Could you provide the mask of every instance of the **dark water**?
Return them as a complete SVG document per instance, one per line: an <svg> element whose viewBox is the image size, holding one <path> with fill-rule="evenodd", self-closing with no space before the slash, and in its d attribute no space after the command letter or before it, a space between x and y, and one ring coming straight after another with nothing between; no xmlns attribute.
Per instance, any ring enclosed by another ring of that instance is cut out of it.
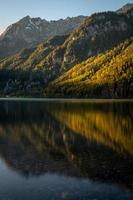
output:
<svg viewBox="0 0 133 200"><path fill-rule="evenodd" d="M0 103L0 200L87 200L133 200L133 102L115 102L97 101L93 102L89 101L67 101L13 101L1 100Z"/></svg>

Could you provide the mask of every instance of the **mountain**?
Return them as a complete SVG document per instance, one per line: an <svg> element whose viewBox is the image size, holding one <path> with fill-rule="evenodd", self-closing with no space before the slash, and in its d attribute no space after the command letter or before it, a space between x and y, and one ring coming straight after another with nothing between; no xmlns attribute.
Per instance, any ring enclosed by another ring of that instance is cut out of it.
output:
<svg viewBox="0 0 133 200"><path fill-rule="evenodd" d="M83 62L85 62L86 70L90 70L87 67L86 62L92 62L88 59L94 60L91 64L94 68L93 70L95 74L95 63L99 66L98 56L103 56L106 67L102 69L99 67L98 70L103 70L102 73L108 68L108 63L105 61L108 60L108 51L113 52L114 55L109 62L114 59L117 58L114 48L119 49L119 45L124 47L117 54L126 56L131 66L128 68L132 68L132 62L129 61L132 59L132 52L130 47L129 49L130 53L130 57L124 48L127 43L129 44L132 40L133 32L133 9L131 9L125 13L111 12L96 13L86 18L82 24L76 29L72 32L65 36L55 36L48 40L33 48L29 48L25 49L14 55L4 59L0 61L0 66L1 94L20 95L32 95L30 96L39 95L58 96L55 92L58 87L61 89L59 92L59 96L81 96L85 96L85 92L79 89L79 93L74 89L72 87L73 94L68 92L68 88L69 84L63 86L66 90L66 93L62 93L62 89L59 82L59 86L58 84L58 80L61 80L61 84L64 84L63 75L69 81L69 76L65 76L68 70L75 69L78 63L80 68L82 69ZM89 93L88 89L86 96L90 97L96 96L103 97L131 97L131 90L127 90L129 94L122 88L123 94L114 90L109 94L110 91L103 92L103 88L107 88L107 84L108 80L105 84L102 83L101 89L96 89L101 80L98 80L94 87L91 92L92 92L90 96L88 95ZM115 64L113 64L113 68L109 68L110 70L106 76L112 77L111 73L116 73L116 78L121 79L114 70ZM124 69L125 64L127 65L124 57L120 57L120 63L116 63L118 64L122 64ZM88 79L91 79L83 89L90 87L89 84L91 85L92 77L88 75ZM124 88L127 83L127 79L122 79L123 83L122 87ZM81 75L85 76L84 71L81 70ZM77 73L77 77L74 77L74 79L79 78ZM111 85L112 84L118 81L112 81ZM51 81L57 80L57 81L51 83ZM123 73L122 69L120 68L121 73ZM80 79L77 85L80 84ZM118 85L115 87L119 89ZM90 71L86 72L90 74ZM53 90L51 87L52 84ZM108 88L112 88L112 86Z"/></svg>
<svg viewBox="0 0 133 200"><path fill-rule="evenodd" d="M71 32L81 24L85 18L84 16L73 17L71 18L61 19L57 21L47 21L40 18L32 18L29 16L27 16L22 19L16 23L9 26L6 30L0 37L0 58L2 58L13 54L17 52L23 48L30 47L32 47L56 35L65 35L70 33Z"/></svg>
<svg viewBox="0 0 133 200"><path fill-rule="evenodd" d="M117 9L117 13L126 13L131 10L133 9L133 3L129 3L123 6L123 7L118 10Z"/></svg>
<svg viewBox="0 0 133 200"><path fill-rule="evenodd" d="M46 91L48 96L53 97L86 97L93 98L97 97L102 98L122 98L133 97L133 53L132 55L133 49L133 37L132 37L119 45L113 49L94 57L92 57L85 61L80 64L78 64L65 73L56 80L51 83L48 87Z"/></svg>

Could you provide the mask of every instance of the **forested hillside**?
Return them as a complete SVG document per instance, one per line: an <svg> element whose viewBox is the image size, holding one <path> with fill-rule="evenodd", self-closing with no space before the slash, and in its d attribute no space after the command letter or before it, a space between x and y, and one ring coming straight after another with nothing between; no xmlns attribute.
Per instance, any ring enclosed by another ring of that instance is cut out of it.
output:
<svg viewBox="0 0 133 200"><path fill-rule="evenodd" d="M46 91L50 96L63 97L67 96L68 97L100 97L116 98L120 97L122 98L133 97L133 38L130 38L113 49L97 56L96 57L92 57L82 63L75 66L56 80L50 84Z"/></svg>

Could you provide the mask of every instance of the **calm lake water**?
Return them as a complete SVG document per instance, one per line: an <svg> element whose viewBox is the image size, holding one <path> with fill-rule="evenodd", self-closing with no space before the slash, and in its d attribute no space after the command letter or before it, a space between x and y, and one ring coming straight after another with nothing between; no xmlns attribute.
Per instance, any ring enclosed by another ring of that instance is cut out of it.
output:
<svg viewBox="0 0 133 200"><path fill-rule="evenodd" d="M133 200L133 101L76 101L77 100L69 101L35 101L1 100L0 103L0 200L89 200Z"/></svg>

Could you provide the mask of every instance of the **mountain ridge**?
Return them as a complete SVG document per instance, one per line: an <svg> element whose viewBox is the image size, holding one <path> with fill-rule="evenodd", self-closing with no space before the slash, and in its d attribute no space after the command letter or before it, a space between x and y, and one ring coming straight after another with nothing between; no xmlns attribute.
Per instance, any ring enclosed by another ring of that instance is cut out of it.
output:
<svg viewBox="0 0 133 200"><path fill-rule="evenodd" d="M30 16L26 16L15 23L9 26L0 36L0 57L3 58L7 56L9 56L16 53L20 50L24 48L29 48L35 46L44 41L45 41L51 37L58 35L63 35L68 34L80 25L85 18L84 16L79 16L70 18L62 19L55 21L48 21L44 19L38 18L31 18Z"/></svg>
<svg viewBox="0 0 133 200"><path fill-rule="evenodd" d="M72 31L80 26L87 17L87 16L80 15L75 17L68 17L64 19L54 20L50 20L42 19L39 17L33 17L33 18L28 15L21 19L16 22L8 26L6 30L2 33L0 35L0 58L4 58L8 56L12 55L24 48L30 48L35 46L45 41L51 37L58 35L63 35L71 33ZM127 4L120 9L115 12L119 14L126 13L133 8L133 4Z"/></svg>
<svg viewBox="0 0 133 200"><path fill-rule="evenodd" d="M14 92L14 87L17 92L19 86L22 89L24 94L31 91L31 94L34 87L38 94L44 95L43 93L49 84L60 77L75 66L79 64L82 69L82 62L86 62L87 59L96 58L97 61L97 56L101 55L105 56L107 51L111 51L112 50L122 43L124 44L126 40L133 36L133 9L129 9L126 13L108 12L96 13L85 19L77 29L73 30L70 34L62 36L55 36L48 40L34 47L21 50L20 52L14 55L4 59L0 61L0 73L1 81L4 93L6 94ZM118 97L123 95L114 95L112 92L112 96ZM123 63L122 58L119 62ZM126 97L125 93L122 97ZM28 19L31 17L25 17ZM130 50L131 56L132 58L132 54ZM37 92L36 88L39 88ZM108 94L104 96L108 96ZM111 74L111 67L110 72Z"/></svg>
<svg viewBox="0 0 133 200"><path fill-rule="evenodd" d="M122 14L120 13L125 13L131 10L132 8L133 10L133 3L127 3L127 4L123 6L123 7L117 10L117 13Z"/></svg>

